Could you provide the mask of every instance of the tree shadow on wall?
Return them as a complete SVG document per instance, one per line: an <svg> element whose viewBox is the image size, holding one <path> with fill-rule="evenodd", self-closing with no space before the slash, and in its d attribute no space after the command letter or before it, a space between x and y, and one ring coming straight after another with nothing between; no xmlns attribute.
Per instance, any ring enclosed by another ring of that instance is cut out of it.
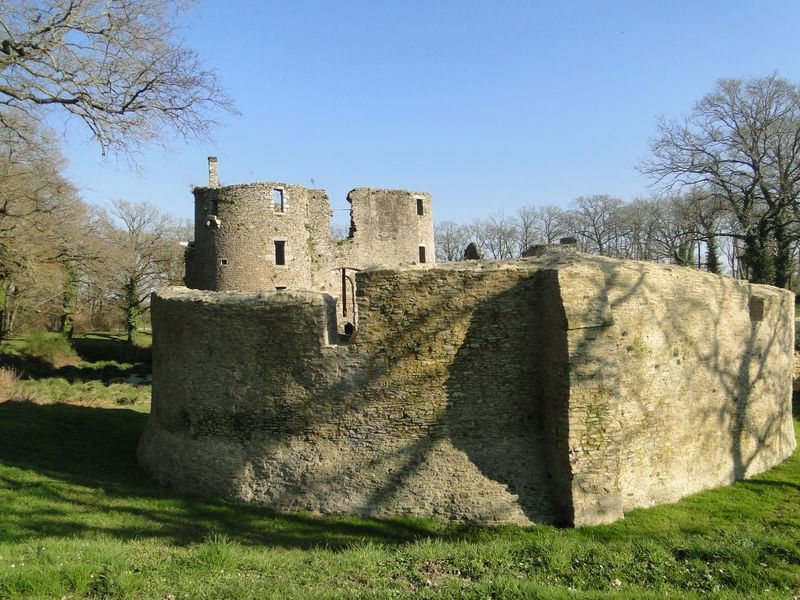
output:
<svg viewBox="0 0 800 600"><path fill-rule="evenodd" d="M207 412L189 427L194 433L224 429L242 433L241 443L277 424L270 450L297 436L314 435L318 426L337 422L353 439L373 439L380 426L374 418L390 405L399 405L395 390L413 388L422 411L439 411L433 421L420 426L400 409L391 418L393 426L406 427L411 434L396 444L381 440L369 456L347 455L346 465L334 463L315 473L314 484L329 488L349 480L361 485L348 491L359 496L352 506L374 515L400 494L415 493L413 479L418 468L437 468L427 462L440 442L451 441L486 478L506 486L525 515L532 521L572 521L568 437L569 363L567 357L567 328L557 271L531 273L503 271L511 280L501 292L483 294L498 282L481 277L469 277L450 286L437 283L432 271L421 272L414 286L431 290L432 303L399 307L387 335L364 363L355 362L345 378L321 384L300 406L284 405L236 425L236 416ZM619 355L611 355L597 342L607 342L597 327L570 332L571 349L582 359L573 365L576 376L600 386L610 408L623 401L643 417L637 423L625 421L626 434L643 435L651 431L649 397L626 398L619 382L628 366ZM623 268L616 263L605 263L606 286L614 294L613 307L648 311L647 296L659 298L658 278L648 281L645 267L628 261ZM692 337L683 331L682 314L654 314L653 318L674 344ZM295 506L292 499L309 484L301 473L273 497L278 506ZM625 462L619 448L590 456L593 468L606 469L605 461ZM443 338L458 348L453 364L432 351ZM688 381L669 381L671 394L691 398ZM351 479L351 473L371 470L381 476L365 480ZM719 370L737 379L740 365L718 365ZM703 365L713 364L713 355L721 356L722 348L717 348L708 356L695 356ZM591 492L600 497L607 482L598 477ZM705 304L687 299L686 310L704 311ZM712 423L691 435L705 435L715 427ZM446 380L436 370L444 365L451 372ZM452 330L467 334L459 341ZM349 418L341 419L342 402ZM442 314L454 315L451 320L442 319ZM677 402L668 409L683 408ZM600 301L605 291L597 289ZM322 397L336 402L318 402Z"/></svg>
<svg viewBox="0 0 800 600"><path fill-rule="evenodd" d="M241 432L239 442L249 442L248 434L268 430L273 422L281 427L270 441L270 451L296 436L313 435L320 424L341 422L342 403L349 418L343 427L349 437L368 440L380 427L374 418L397 403L393 390L414 388L410 413L432 411L438 415L423 425L399 407L389 426L408 426L409 436L388 441L367 456L348 455L346 465L334 464L314 473L314 484L323 488L336 487L351 477L350 472L373 471L381 475L360 483L354 504L362 514L382 514L399 496L417 496L413 482L419 469L426 470L445 487L434 494L442 502L431 505L432 512L446 516L471 514L480 519L518 518L518 514L505 514L516 507L531 521L564 524L573 521L569 470L568 425L569 374L566 321L556 270L499 271L491 278L476 275L443 287L429 272L421 272L419 285L437 290L431 303L412 304L391 314L401 314L377 347L369 350L369 360L353 365L347 376L314 391L306 406L280 406L281 412L266 412L238 427L233 417L217 413L189 416L191 431L213 432L213 428ZM303 507L294 500L308 488L301 472L270 498L276 506ZM440 445L449 443L466 455L470 465L437 463ZM466 493L458 487L473 468L488 480ZM453 359L434 350L443 344L458 347ZM495 484L504 485L512 497L500 498ZM454 305L458 308L453 320L442 319L442 314L454 314ZM335 399L324 404L314 398Z"/></svg>
<svg viewBox="0 0 800 600"><path fill-rule="evenodd" d="M265 454L298 436L315 436L319 426L334 422L346 432L337 439L382 439L373 452L349 453L346 462L327 465L314 471L313 484L324 489L347 487L342 481L355 481L350 502L363 514L382 514L403 496L426 503L435 514L501 520L511 515L491 513L511 510L535 522L569 522L561 489L554 493L553 485L564 487L561 463L548 472L549 464L567 456L566 444L553 450L550 421L565 422L568 379L564 319L555 271L498 270L495 276L452 277L451 285L441 285L433 272L420 272L418 286L430 291L431 302L411 303L393 312L387 334L375 347L361 352L368 359L349 365L347 376L319 386L302 405L284 405L249 416L243 426L236 425L234 416L216 413L188 416L192 432L233 431L241 444L250 442L248 435L276 429L260 450ZM277 505L300 509L305 505L296 498L309 490L303 472L293 473L269 499ZM422 468L444 487L433 492L416 490L415 477ZM409 434L385 440L374 435L384 425ZM457 486L472 472L478 488L466 492ZM518 499L493 497L499 494L495 482L505 486ZM450 444L465 454L469 462L460 460L444 447ZM395 391L413 389L413 396L398 400ZM554 411L546 415L542 398L546 393ZM247 476L253 480L270 475L266 470ZM455 357L440 347L456 346ZM454 319L443 319L442 314L454 314ZM357 473L376 473L359 479ZM356 334L354 348L362 343ZM547 383L547 376L560 384Z"/></svg>
<svg viewBox="0 0 800 600"><path fill-rule="evenodd" d="M721 314L712 315L716 334L714 343L708 351L696 351L697 359L711 372L715 374L724 398L717 408L707 411L707 421L726 428L730 436L729 442L732 465L730 476L732 480L737 481L746 478L763 469L758 466L762 459L761 454L766 451L783 454L784 435L781 429L791 416L790 398L771 398L771 407L778 408L767 418L763 418L764 390L756 390L767 378L784 377L789 380L788 374L777 373L767 359L781 352L781 348L790 348L790 332L780 327L781 322L774 313L785 307L773 301L770 308L773 314L755 316L752 310L745 318L749 318L749 327L738 361L730 361L722 351L719 337L730 324L725 322ZM760 302L750 287L749 303Z"/></svg>
<svg viewBox="0 0 800 600"><path fill-rule="evenodd" d="M642 441L669 421L676 437L659 441L667 447L655 447L659 452L678 453L669 467L660 461L658 452L652 453L650 470L674 476L670 468L684 472L694 464L707 466L711 460L722 460L716 451L723 443L729 458L713 483L714 474L705 468L705 482L689 491L696 491L749 477L765 457L764 451L774 457L785 440L781 430L789 417L789 398L766 398L764 384L769 378L784 377L772 365L784 347L790 347L790 332L781 327L778 311L783 310L785 299L773 298L763 321L748 312L748 306L740 307L742 295L732 289L739 285L726 278L696 274L691 276L708 278L706 282L687 288L681 275L685 268L671 267L676 274L667 288L659 277L647 276L647 271L656 267L630 261L624 263L595 259L604 273L612 312L635 311L647 332L663 337L663 347L651 349L646 339L637 343L633 338L641 332L630 331L620 350L627 344L631 359L624 369L645 365L649 373L628 374L657 390L668 401L664 404L655 403L647 392L635 395L615 384L611 396L614 404L625 404L628 415L637 415L637 419L626 424L632 442ZM612 367L604 355L592 348L596 343L588 331L571 339L573 354L583 354L595 362L597 374ZM685 443L690 448L707 448L708 455L683 452ZM673 298L665 308L647 298ZM642 471L637 476L649 478L655 473ZM747 292L751 301L757 291L750 287ZM623 469L633 468L622 459L619 463Z"/></svg>
<svg viewBox="0 0 800 600"><path fill-rule="evenodd" d="M565 440L559 439L559 428L565 427L569 388L566 325L555 271L540 271L512 288L491 297L479 305L472 315L464 342L457 352L446 383L447 407L443 420L452 443L467 454L471 462L489 479L506 485L527 518L534 522L568 523L572 518L567 491L563 487L567 469Z"/></svg>
<svg viewBox="0 0 800 600"><path fill-rule="evenodd" d="M730 306L732 281L709 276L708 286L696 292L679 294L683 311L662 310L659 303L647 300L664 296L657 276L646 277L648 266L629 262L623 264L597 259L606 283L595 298L573 296L569 301L606 303L625 320L625 312L652 311L651 320L644 329L665 337L665 351L658 350L644 360L651 374L639 373L644 387L632 394L624 382L632 376L623 354L626 342L619 327L578 322L569 322L569 349L566 317L557 273L546 271L479 306L472 316L469 332L458 352L448 382L448 409L444 417L452 440L489 479L505 483L531 521L572 521L572 485L578 485L597 503L597 510L621 510L622 495L632 490L614 488L614 465L623 470L644 468L628 464L625 454L628 442L617 443L618 434L602 418L621 420L623 438L645 445L666 421L676 422L679 435L702 438L707 449L720 441L727 444L731 482L748 477L782 448L789 398L765 399L765 379L779 376L772 363L790 339L775 312L783 309L782 300L774 299L763 321L746 312L741 317L747 325L729 322L737 318L736 307ZM572 414L587 421L569 442L570 373L584 383L584 394L596 388L609 405L593 407L590 395L586 414ZM581 458L581 472L572 477L569 443L594 447L591 410L601 410L598 450ZM648 468L637 475L657 482L660 470L669 478L677 476L652 456ZM704 372L709 389L696 390L697 381L681 376L692 363ZM688 455L673 465L685 470L686 462L703 463L705 456ZM610 469L606 478L584 480L584 474ZM705 424L695 430L681 425L697 417ZM659 450L666 451L680 440L665 438ZM699 392L707 396L699 408L691 401ZM703 334L698 333L690 319L700 319ZM736 327L736 333L724 343L723 338ZM665 405L658 404L662 393L668 399ZM674 376L659 379L663 371Z"/></svg>
<svg viewBox="0 0 800 600"><path fill-rule="evenodd" d="M148 415L127 409L111 409L60 404L43 405L26 402L8 402L0 404L0 504L5 494L11 495L0 513L0 542L13 543L46 536L75 537L109 535L123 539L155 538L178 544L202 543L212 533L222 531L243 544L304 548L323 547L330 550L344 549L367 541L380 544L404 544L421 538L470 539L480 534L474 527L464 523L446 525L430 521L395 518L379 519L315 516L305 513L284 514L261 506L235 504L220 500L202 499L176 493L158 484L143 473L136 463L135 448ZM28 503L18 499L29 495L36 500ZM92 515L106 515L100 520Z"/></svg>

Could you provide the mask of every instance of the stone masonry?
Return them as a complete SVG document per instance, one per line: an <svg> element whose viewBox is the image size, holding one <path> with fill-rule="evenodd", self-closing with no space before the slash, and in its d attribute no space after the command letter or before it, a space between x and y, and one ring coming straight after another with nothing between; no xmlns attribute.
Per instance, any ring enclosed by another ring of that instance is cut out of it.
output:
<svg viewBox="0 0 800 600"><path fill-rule="evenodd" d="M678 267L609 259L564 251L513 261L370 268L357 273L360 326L346 344L339 341L335 299L326 293L297 291L237 293L170 288L153 295L153 405L139 448L139 462L156 478L182 491L262 503L277 509L367 515L415 515L494 522L550 522L579 525L611 522L633 508L675 501L688 494L752 476L787 458L795 448L791 408L794 303L791 293Z"/></svg>
<svg viewBox="0 0 800 600"><path fill-rule="evenodd" d="M357 187L349 193L347 199L351 206L351 224L349 238L335 241L330 231L331 212L326 191L278 182L243 184L218 187L218 160L209 156L209 186L194 188L195 206L195 238L186 255L186 285L191 288L218 291L249 291L295 289L312 289L329 293L339 301L343 321L355 322L356 271L375 264L427 263L435 261L431 197L427 193Z"/></svg>

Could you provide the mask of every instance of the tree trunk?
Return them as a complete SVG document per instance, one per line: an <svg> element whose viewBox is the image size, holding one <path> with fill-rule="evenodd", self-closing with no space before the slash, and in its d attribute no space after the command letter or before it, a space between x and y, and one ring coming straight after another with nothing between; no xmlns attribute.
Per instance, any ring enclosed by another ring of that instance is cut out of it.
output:
<svg viewBox="0 0 800 600"><path fill-rule="evenodd" d="M706 230L706 242L707 246L706 255L706 263L708 272L716 274L720 274L720 265L717 244L716 233L709 226Z"/></svg>
<svg viewBox="0 0 800 600"><path fill-rule="evenodd" d="M127 341L133 345L136 341L141 313L138 295L138 291L134 281L129 280L125 286L126 331L127 335Z"/></svg>
<svg viewBox="0 0 800 600"><path fill-rule="evenodd" d="M762 230L761 231L748 233L744 237L744 248L742 259L746 267L748 274L748 280L752 283L761 283L773 285L776 279L775 262L775 258L769 234Z"/></svg>
<svg viewBox="0 0 800 600"><path fill-rule="evenodd" d="M2 346L2 341L4 340L6 332L6 319L7 297L7 282L5 278L1 278L0 281L0 349Z"/></svg>
<svg viewBox="0 0 800 600"><path fill-rule="evenodd" d="M6 331L7 335L13 335L14 331L15 323L15 319L18 312L19 307L19 303L15 302L9 312L7 308L6 323Z"/></svg>
<svg viewBox="0 0 800 600"><path fill-rule="evenodd" d="M680 242L677 249L673 251L673 257L677 265L682 266L694 266L695 245L693 241L688 241L684 242Z"/></svg>
<svg viewBox="0 0 800 600"><path fill-rule="evenodd" d="M62 312L59 324L59 332L68 339L72 339L74 332L74 316L77 293L78 275L76 267L73 263L66 264L67 278L62 296Z"/></svg>
<svg viewBox="0 0 800 600"><path fill-rule="evenodd" d="M785 224L780 222L775 224L774 235L776 248L774 285L781 288L790 289L793 269L793 255L790 236L787 233Z"/></svg>

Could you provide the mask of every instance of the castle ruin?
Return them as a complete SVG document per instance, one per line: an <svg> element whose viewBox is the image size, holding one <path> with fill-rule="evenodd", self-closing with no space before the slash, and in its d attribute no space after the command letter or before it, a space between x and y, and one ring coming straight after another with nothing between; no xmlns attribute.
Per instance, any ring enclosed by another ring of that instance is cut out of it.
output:
<svg viewBox="0 0 800 600"><path fill-rule="evenodd" d="M298 222L277 221L275 202L256 203L277 187L274 183L196 190L203 235L195 243L189 287L162 289L153 296L153 403L139 449L139 462L157 479L183 491L260 503L277 509L367 515L413 515L492 522L588 524L612 522L631 509L670 502L697 491L730 483L768 469L790 455L796 446L791 414L794 302L790 292L679 267L584 255L566 248L515 261L420 264L413 252L423 245L433 258L432 238L415 214L418 198L430 215L430 198L418 193L361 191L351 194L356 233L378 240L404 237L394 260L416 264L369 267L370 250L362 246L363 267L355 275L359 322L353 336L340 336L341 312L335 297L319 288L340 289L324 275L343 264L325 239L328 210L321 191L282 185L289 209L298 208ZM367 226L387 222L387 213L359 220L359 208L380 212L383 199L416 226L384 232ZM269 249L282 238L303 268L289 278L290 270L277 271ZM219 217L219 230L204 230L209 214Z"/></svg>
<svg viewBox="0 0 800 600"><path fill-rule="evenodd" d="M334 240L330 229L331 211L325 190L274 182L219 186L217 158L209 156L209 186L194 188L195 206L195 236L186 253L186 284L189 288L217 291L257 291L295 289L316 290L331 294L338 302L343 325L348 322L354 325L357 317L355 273L369 265L378 264L427 263L435 261L433 220L430 194L396 190L356 188L347 195L350 206L350 235L344 240Z"/></svg>

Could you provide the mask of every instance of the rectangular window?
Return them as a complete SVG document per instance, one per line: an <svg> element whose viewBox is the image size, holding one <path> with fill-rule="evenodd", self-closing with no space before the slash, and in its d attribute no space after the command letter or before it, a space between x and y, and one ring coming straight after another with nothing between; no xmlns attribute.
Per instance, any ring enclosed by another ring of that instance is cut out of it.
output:
<svg viewBox="0 0 800 600"><path fill-rule="evenodd" d="M272 199L275 210L279 212L284 212L285 207L284 196L283 190L277 188L272 190Z"/></svg>
<svg viewBox="0 0 800 600"><path fill-rule="evenodd" d="M419 246L419 263L426 263L426 251L425 246Z"/></svg>
<svg viewBox="0 0 800 600"><path fill-rule="evenodd" d="M417 215L422 216L424 215L424 210L423 199L419 198L416 199L417 207Z"/></svg>
<svg viewBox="0 0 800 600"><path fill-rule="evenodd" d="M749 309L750 317L751 321L763 321L765 313L765 300L766 299L752 296L749 300Z"/></svg>
<svg viewBox="0 0 800 600"><path fill-rule="evenodd" d="M275 265L286 265L285 258L285 241L274 241L275 251Z"/></svg>

